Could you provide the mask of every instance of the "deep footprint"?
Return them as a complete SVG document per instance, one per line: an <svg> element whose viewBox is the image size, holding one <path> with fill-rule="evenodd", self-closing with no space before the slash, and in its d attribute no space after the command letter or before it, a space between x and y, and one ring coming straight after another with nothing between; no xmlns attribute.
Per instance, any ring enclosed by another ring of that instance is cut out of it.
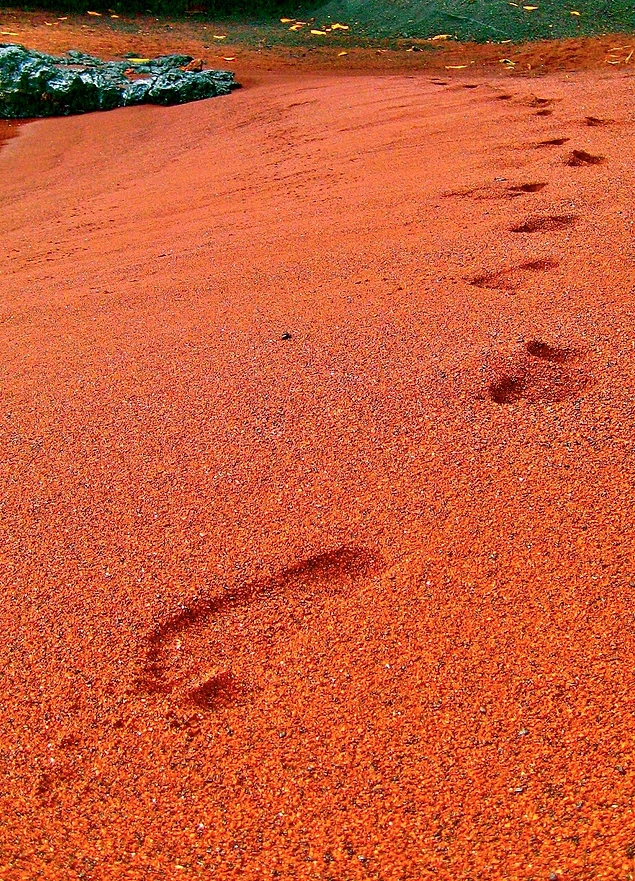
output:
<svg viewBox="0 0 635 881"><path fill-rule="evenodd" d="M510 231L516 233L531 233L543 231L553 231L565 228L574 224L577 218L576 215L568 214L566 215L557 215L539 216L530 218L525 221L510 228Z"/></svg>
<svg viewBox="0 0 635 881"><path fill-rule="evenodd" d="M553 347L546 343L536 340L531 340L526 345L526 350L531 356L555 363L564 363L576 359L578 355L576 350L568 348Z"/></svg>
<svg viewBox="0 0 635 881"><path fill-rule="evenodd" d="M487 390L489 398L498 405L510 405L523 400L531 404L547 404L561 402L569 398L579 396L589 385L591 378L579 368L563 366L581 359L581 353L572 347L556 347L539 340L531 340L525 346L525 351L514 359L516 364L490 383Z"/></svg>
<svg viewBox="0 0 635 881"><path fill-rule="evenodd" d="M573 150L566 161L566 165L574 167L589 166L603 164L606 162L606 157L599 155L594 155L582 150Z"/></svg>
<svg viewBox="0 0 635 881"><path fill-rule="evenodd" d="M592 127L598 127L610 125L615 121L611 119L604 119L591 116L587 116L585 119L585 125Z"/></svg>
<svg viewBox="0 0 635 881"><path fill-rule="evenodd" d="M505 375L496 381L490 383L488 390L491 400L498 404L510 404L522 398L525 387L524 377L516 375L513 376Z"/></svg>

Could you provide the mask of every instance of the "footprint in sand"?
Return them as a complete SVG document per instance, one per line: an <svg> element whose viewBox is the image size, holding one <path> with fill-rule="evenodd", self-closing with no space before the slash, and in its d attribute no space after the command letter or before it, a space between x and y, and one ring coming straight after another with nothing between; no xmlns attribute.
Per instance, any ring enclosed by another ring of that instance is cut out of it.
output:
<svg viewBox="0 0 635 881"><path fill-rule="evenodd" d="M589 153L584 150L573 150L565 162L566 165L573 167L579 167L603 164L607 161L605 156L595 155Z"/></svg>
<svg viewBox="0 0 635 881"><path fill-rule="evenodd" d="M517 356L505 372L501 372L488 386L487 392L490 400L499 405L510 405L523 400L533 404L542 403L556 403L572 397L578 397L587 387L590 381L589 376L584 372L581 353L575 349L567 347L557 347L540 340L531 340L526 345L523 353Z"/></svg>
<svg viewBox="0 0 635 881"><path fill-rule="evenodd" d="M615 120L609 119L605 119L592 116L586 116L585 119L585 124L590 127L598 127L607 126L613 124Z"/></svg>
<svg viewBox="0 0 635 881"><path fill-rule="evenodd" d="M257 627L257 640L287 639L291 630L309 617L313 626L320 613L320 606L334 594L352 590L363 581L381 572L383 568L380 556L365 548L356 546L341 546L334 549L308 557L270 577L254 580L211 596L199 597L155 627L148 639L147 650L137 683L138 691L167 696L169 701L195 705L208 710L219 710L243 701L250 691L242 676L237 674L232 666L242 667L248 671L257 661L253 655L253 641L249 636Z"/></svg>
<svg viewBox="0 0 635 881"><path fill-rule="evenodd" d="M477 201L501 199L511 199L534 193L539 192L548 185L544 182L529 182L521 184L508 186L504 188L486 185L447 192L443 194L444 198L456 197L469 198Z"/></svg>
<svg viewBox="0 0 635 881"><path fill-rule="evenodd" d="M526 261L518 266L480 274L469 281L470 285L483 288L508 291L512 292L522 285L523 279L527 273L546 272L559 266L559 261L552 259L547 258L538 260Z"/></svg>
<svg viewBox="0 0 635 881"><path fill-rule="evenodd" d="M572 214L565 214L563 215L542 215L531 217L524 221L511 227L510 231L516 233L533 233L547 231L554 231L566 228L574 224L577 220L577 216Z"/></svg>

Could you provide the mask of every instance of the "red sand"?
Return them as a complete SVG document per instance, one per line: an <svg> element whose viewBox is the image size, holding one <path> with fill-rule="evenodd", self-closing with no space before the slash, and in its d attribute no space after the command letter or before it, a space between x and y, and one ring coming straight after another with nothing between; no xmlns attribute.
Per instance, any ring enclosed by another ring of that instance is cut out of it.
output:
<svg viewBox="0 0 635 881"><path fill-rule="evenodd" d="M634 285L633 217L635 109L629 71L605 67L601 71L501 79L367 74L253 73L250 87L220 99L168 109L145 107L25 125L2 149L1 388L2 633L0 875L3 879L307 878L324 879L631 879L635 870L633 677Z"/></svg>

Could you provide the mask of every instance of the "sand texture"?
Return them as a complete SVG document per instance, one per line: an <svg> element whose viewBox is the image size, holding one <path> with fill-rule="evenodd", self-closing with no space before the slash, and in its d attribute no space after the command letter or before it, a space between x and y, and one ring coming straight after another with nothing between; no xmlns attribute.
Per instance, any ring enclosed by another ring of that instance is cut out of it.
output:
<svg viewBox="0 0 635 881"><path fill-rule="evenodd" d="M504 78L483 75L261 70L229 97L172 108L142 107L15 126L0 152L0 514L1 518L0 875L3 879L311 879L403 881L502 879L630 879L634 871L634 486L635 296L633 225L635 102L628 68Z"/></svg>

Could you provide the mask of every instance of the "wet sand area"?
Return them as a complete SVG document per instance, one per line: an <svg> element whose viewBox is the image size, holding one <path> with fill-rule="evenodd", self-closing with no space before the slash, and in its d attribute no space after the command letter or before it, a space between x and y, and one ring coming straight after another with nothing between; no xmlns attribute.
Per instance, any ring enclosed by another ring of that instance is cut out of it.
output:
<svg viewBox="0 0 635 881"><path fill-rule="evenodd" d="M148 106L26 124L1 150L0 445L1 572L0 861L6 879L293 878L340 879L627 879L634 873L633 510L635 410L633 219L635 109L629 69L604 67L529 77L399 72L256 71L245 88L227 97L167 109Z"/></svg>

